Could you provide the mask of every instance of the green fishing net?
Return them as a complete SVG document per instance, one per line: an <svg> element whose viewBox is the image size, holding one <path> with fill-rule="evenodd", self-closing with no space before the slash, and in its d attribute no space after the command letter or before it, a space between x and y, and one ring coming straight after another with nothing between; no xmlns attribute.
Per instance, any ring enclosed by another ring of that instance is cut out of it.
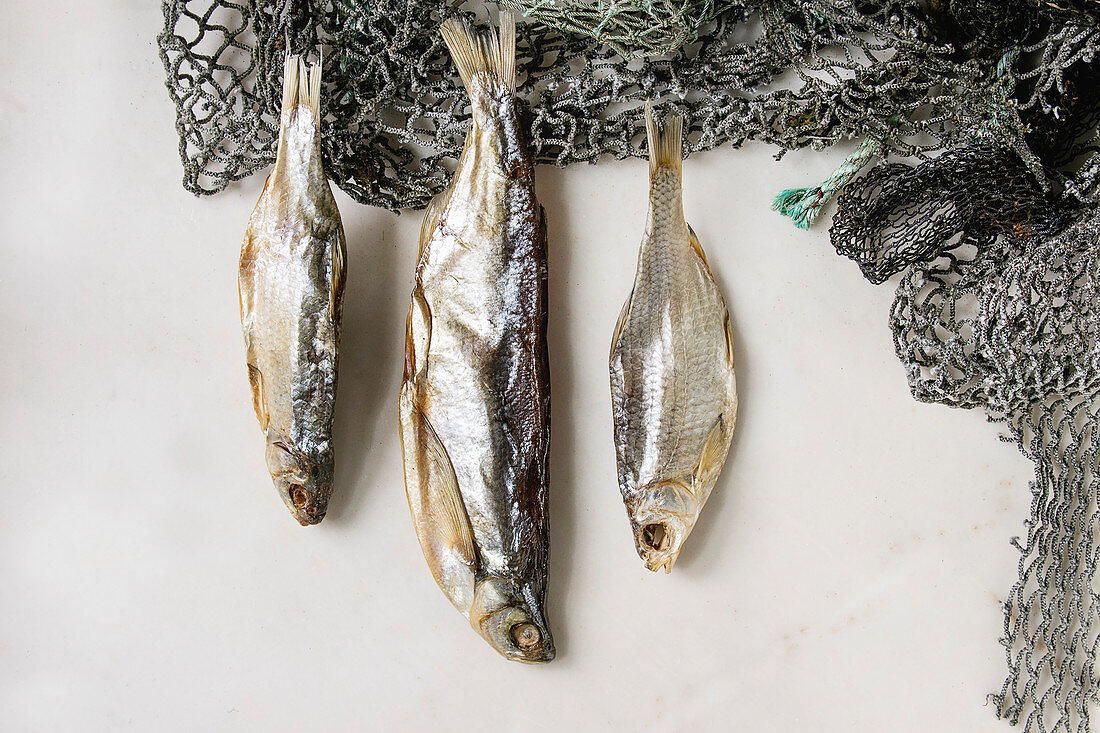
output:
<svg viewBox="0 0 1100 733"><path fill-rule="evenodd" d="M1037 466L1017 582L1004 601L1007 679L995 698L998 714L1030 731L1086 731L1099 688L1095 666L1100 627L1100 597L1096 593L1100 404L1100 135L1100 0L504 0L538 21L519 25L518 86L535 159L560 165L645 154L641 103L647 99L685 115L685 154L756 140L787 150L861 139L856 152L821 186L785 191L776 206L806 227L836 193L840 194L831 232L836 251L854 260L871 283L898 282L889 325L916 399L967 408L981 407ZM274 157L284 52L324 52L323 151L330 179L359 202L393 209L421 207L447 184L468 127L467 99L436 30L442 18L468 9L440 0L164 0L165 27L158 39L177 120L186 189L207 195L269 166Z"/></svg>

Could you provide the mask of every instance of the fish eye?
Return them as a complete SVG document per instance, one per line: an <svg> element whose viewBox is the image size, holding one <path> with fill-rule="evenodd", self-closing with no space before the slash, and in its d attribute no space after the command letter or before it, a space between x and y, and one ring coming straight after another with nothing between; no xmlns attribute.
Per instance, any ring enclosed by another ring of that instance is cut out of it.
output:
<svg viewBox="0 0 1100 733"><path fill-rule="evenodd" d="M534 624L528 622L524 622L513 625L509 632L509 636L513 643L519 648L523 650L528 650L536 646L541 640L541 634L538 629Z"/></svg>

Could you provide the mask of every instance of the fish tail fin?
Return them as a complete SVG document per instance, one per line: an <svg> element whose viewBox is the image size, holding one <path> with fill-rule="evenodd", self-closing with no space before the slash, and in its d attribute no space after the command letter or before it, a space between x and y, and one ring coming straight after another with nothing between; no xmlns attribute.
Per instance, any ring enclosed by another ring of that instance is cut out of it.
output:
<svg viewBox="0 0 1100 733"><path fill-rule="evenodd" d="M323 176L320 124L321 63L307 64L301 56L287 52L284 61L284 72L278 143L276 150L275 168L269 178L279 178L287 174L287 136L306 136L305 142L310 143L312 153L308 165L315 168L314 173ZM301 122L308 120L313 124L303 125L291 124L292 119Z"/></svg>
<svg viewBox="0 0 1100 733"><path fill-rule="evenodd" d="M299 91L299 72L301 61L299 56L291 53L287 52L284 62L284 71L282 97L282 110L286 111L293 108L298 103Z"/></svg>
<svg viewBox="0 0 1100 733"><path fill-rule="evenodd" d="M322 67L321 63L307 64L299 55L287 53L285 58L282 103L282 110L287 111L298 105L308 106L318 120L320 115L320 96Z"/></svg>
<svg viewBox="0 0 1100 733"><path fill-rule="evenodd" d="M670 168L679 174L682 166L682 117L672 114L667 117L660 129L654 115L651 103L647 101L645 107L645 115L650 167L651 173L661 168Z"/></svg>
<svg viewBox="0 0 1100 733"><path fill-rule="evenodd" d="M309 74L309 88L308 103L316 119L320 119L320 99L322 75L323 57L319 55L317 62L310 65Z"/></svg>
<svg viewBox="0 0 1100 733"><path fill-rule="evenodd" d="M510 10L503 10L499 19L500 33L477 34L464 20L453 17L443 23L440 31L467 91L472 96L472 86L477 78L484 78L494 90L514 92L516 87L515 78L516 35L515 14Z"/></svg>

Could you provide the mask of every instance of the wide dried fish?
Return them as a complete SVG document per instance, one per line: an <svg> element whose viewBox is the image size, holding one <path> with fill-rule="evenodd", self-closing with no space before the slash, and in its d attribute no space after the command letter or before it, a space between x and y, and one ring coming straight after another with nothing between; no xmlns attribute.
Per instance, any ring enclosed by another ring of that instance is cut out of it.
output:
<svg viewBox="0 0 1100 733"><path fill-rule="evenodd" d="M532 163L522 137L515 96L515 20L510 12L502 15L500 37L477 38L461 21L449 20L440 28L472 103L473 121L452 185L429 204L422 228L419 257L407 327L405 368L400 399L400 424L408 500L423 553L440 588L483 637L503 656L526 663L552 660L555 648L543 609L549 557L548 495L549 379L546 336L547 274L544 215L535 195Z"/></svg>
<svg viewBox="0 0 1100 733"><path fill-rule="evenodd" d="M619 317L611 347L610 368L614 432L620 489L628 511L638 553L649 569L670 571L718 477L730 445L735 424L737 397L729 313L697 238L684 219L681 188L681 119L674 116L660 133L647 104L646 112L650 159L650 187L648 221L640 250L634 288Z"/></svg>
<svg viewBox="0 0 1100 733"><path fill-rule="evenodd" d="M345 274L345 240L340 216L321 161L319 104L321 65L307 66L294 55L286 58L277 160L251 217L242 248L239 275L240 310L255 411L267 439L266 461L277 491L301 525L316 524L324 518L333 486L332 420L336 393L339 329Z"/></svg>

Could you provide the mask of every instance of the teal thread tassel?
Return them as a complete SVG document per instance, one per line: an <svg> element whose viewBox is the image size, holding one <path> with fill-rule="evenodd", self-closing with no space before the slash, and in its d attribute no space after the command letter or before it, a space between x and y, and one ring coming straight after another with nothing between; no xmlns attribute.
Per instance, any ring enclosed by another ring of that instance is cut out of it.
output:
<svg viewBox="0 0 1100 733"><path fill-rule="evenodd" d="M840 165L823 183L816 187L789 189L783 191L773 200L772 209L792 219L797 227L805 230L811 226L827 203L839 193L855 176L868 163L875 157L883 155L883 145L873 138L866 138Z"/></svg>
<svg viewBox="0 0 1100 733"><path fill-rule="evenodd" d="M808 229L821 207L819 203L824 195L820 186L813 188L803 188L785 189L775 198L772 204L772 209L792 219L797 227L801 229Z"/></svg>

